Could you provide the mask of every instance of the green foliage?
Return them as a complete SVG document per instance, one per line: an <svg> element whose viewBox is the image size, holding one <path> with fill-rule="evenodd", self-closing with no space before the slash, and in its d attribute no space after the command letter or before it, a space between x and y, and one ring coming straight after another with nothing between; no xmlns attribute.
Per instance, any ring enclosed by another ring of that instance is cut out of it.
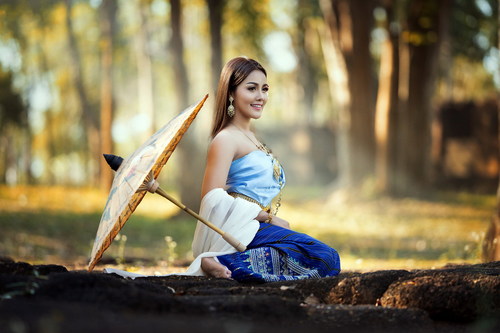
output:
<svg viewBox="0 0 500 333"><path fill-rule="evenodd" d="M492 46L494 47L498 45L498 23L497 19L498 13L498 0L482 0L478 1L462 0L456 0L453 7L450 28L452 44L452 53L456 55L462 55L471 59L481 61ZM485 8L482 11L481 7ZM484 5L477 5L481 3Z"/></svg>
<svg viewBox="0 0 500 333"><path fill-rule="evenodd" d="M254 58L262 58L264 55L262 49L262 40L265 35L273 26L267 8L269 4L269 0L262 1L229 1L227 7L227 11L224 18L226 22L223 28L223 34L236 37L234 41L236 49L243 50L241 54L245 54Z"/></svg>

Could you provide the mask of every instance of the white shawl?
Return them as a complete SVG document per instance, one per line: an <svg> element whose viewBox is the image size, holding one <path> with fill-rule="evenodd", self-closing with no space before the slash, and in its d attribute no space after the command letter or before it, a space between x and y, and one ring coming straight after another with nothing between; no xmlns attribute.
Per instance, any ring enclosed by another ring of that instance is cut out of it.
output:
<svg viewBox="0 0 500 333"><path fill-rule="evenodd" d="M209 221L219 228L231 235L246 246L254 239L259 227L259 222L255 220L261 209L258 205L240 198L234 198L221 188L217 188L212 190L203 197L200 210L200 216ZM195 259L184 273L174 274L168 275L187 275L196 276L205 275L201 268L201 259L205 257L215 257L236 252L237 250L223 239L220 235L198 220L192 245L192 249ZM143 275L110 268L103 270L107 273L114 273L126 277L133 278L145 275Z"/></svg>

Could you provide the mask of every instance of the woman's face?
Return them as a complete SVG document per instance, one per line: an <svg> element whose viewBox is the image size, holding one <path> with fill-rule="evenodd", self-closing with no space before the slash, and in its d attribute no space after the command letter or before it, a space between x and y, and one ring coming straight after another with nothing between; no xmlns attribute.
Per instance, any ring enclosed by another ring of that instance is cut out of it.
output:
<svg viewBox="0 0 500 333"><path fill-rule="evenodd" d="M235 107L236 115L248 118L257 119L261 117L263 109L268 99L268 94L269 86L267 83L267 79L264 73L259 70L253 70L243 82L238 85L233 95L234 100L232 105Z"/></svg>

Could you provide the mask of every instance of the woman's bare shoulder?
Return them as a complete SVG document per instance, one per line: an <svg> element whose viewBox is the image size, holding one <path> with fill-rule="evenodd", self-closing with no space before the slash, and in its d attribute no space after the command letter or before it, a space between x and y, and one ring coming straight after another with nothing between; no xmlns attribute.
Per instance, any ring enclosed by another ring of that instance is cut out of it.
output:
<svg viewBox="0 0 500 333"><path fill-rule="evenodd" d="M212 152L224 152L227 154L234 155L237 150L238 146L233 134L229 131L231 130L223 129L213 138L209 145L209 155L211 151Z"/></svg>
<svg viewBox="0 0 500 333"><path fill-rule="evenodd" d="M226 128L224 129L223 129L214 137L210 143L211 148L212 147L220 147L231 148L231 147L235 148L236 146L235 138L232 132Z"/></svg>

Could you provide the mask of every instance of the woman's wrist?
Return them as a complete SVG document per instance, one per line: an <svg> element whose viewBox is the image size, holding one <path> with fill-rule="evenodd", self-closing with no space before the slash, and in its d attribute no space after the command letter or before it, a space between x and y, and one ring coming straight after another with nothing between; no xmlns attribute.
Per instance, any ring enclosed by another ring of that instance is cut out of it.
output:
<svg viewBox="0 0 500 333"><path fill-rule="evenodd" d="M271 223L274 216L273 215L271 212L265 210L261 210L256 218L257 221L267 223Z"/></svg>
<svg viewBox="0 0 500 333"><path fill-rule="evenodd" d="M273 216L271 212L268 212L268 216L266 220L263 222L267 223L271 223L273 218Z"/></svg>
<svg viewBox="0 0 500 333"><path fill-rule="evenodd" d="M260 222L264 222L268 217L268 215L267 211L261 210L258 215L255 219Z"/></svg>

